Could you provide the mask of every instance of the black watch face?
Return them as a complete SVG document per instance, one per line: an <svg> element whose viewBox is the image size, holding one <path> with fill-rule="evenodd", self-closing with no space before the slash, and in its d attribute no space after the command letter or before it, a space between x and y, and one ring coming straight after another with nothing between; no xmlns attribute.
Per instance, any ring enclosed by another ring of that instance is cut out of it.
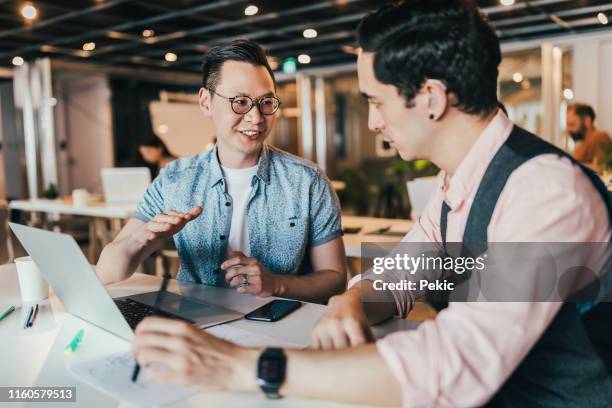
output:
<svg viewBox="0 0 612 408"><path fill-rule="evenodd" d="M263 356L259 361L258 368L258 378L265 381L267 383L277 384L282 382L284 378L284 357L280 355L268 355Z"/></svg>

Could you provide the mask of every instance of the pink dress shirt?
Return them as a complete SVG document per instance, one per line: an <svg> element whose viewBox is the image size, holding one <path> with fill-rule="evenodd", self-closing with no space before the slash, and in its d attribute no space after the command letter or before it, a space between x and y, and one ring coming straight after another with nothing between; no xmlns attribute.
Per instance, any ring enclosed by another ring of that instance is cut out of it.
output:
<svg viewBox="0 0 612 408"><path fill-rule="evenodd" d="M388 364L402 389L404 406L417 407L471 407L485 404L506 380L545 330L560 308L561 303L551 302L516 303L504 302L452 303L433 320L424 322L417 330L394 333L377 342L378 350ZM584 174L567 159L552 155L541 155L527 162L513 172L499 198L487 230L489 242L607 242L610 238L607 210L598 193ZM452 177L442 172L439 176L439 184L422 215L410 232L402 240L406 242L441 242L440 217L442 202L446 202L451 208L447 220L447 242L461 242L469 212L479 184L491 160L510 134L513 124L500 110L470 150ZM400 317L405 316L420 293L393 291Z"/></svg>

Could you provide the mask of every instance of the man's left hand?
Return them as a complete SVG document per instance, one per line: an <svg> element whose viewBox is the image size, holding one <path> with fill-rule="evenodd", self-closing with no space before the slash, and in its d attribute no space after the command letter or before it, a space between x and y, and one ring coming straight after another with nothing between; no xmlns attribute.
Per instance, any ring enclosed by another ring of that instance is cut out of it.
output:
<svg viewBox="0 0 612 408"><path fill-rule="evenodd" d="M229 259L221 264L221 269L226 270L225 280L229 283L231 287L237 287L237 293L250 293L264 297L278 295L277 285L278 283L278 277L266 270L255 258L247 257L241 252L232 252Z"/></svg>

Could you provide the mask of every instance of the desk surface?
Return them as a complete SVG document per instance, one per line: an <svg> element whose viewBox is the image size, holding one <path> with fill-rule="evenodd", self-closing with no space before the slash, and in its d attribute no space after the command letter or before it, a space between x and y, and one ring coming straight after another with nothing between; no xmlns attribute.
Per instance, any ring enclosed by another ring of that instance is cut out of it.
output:
<svg viewBox="0 0 612 408"><path fill-rule="evenodd" d="M136 204L112 204L102 203L90 204L83 206L75 206L71 203L67 203L60 199L55 200L43 199L32 199L30 200L14 200L9 202L10 209L57 214L76 215L97 217L110 218L129 218L136 210Z"/></svg>
<svg viewBox="0 0 612 408"><path fill-rule="evenodd" d="M78 406L97 407L119 406L119 402L72 376L67 370L63 349L81 327L85 330L84 341L72 359L87 359L127 350L131 345L117 337L67 313L58 299L54 296L42 303L34 326L24 331L21 327L27 307L22 307L14 264L0 265L0 312L14 304L18 309L0 323L0 336L3 340L0 350L0 386L77 386ZM324 305L304 304L301 308L279 322L266 323L243 320L227 323L233 326L300 344L308 344L311 329L324 311ZM291 407L349 407L342 404L287 398L271 402L258 393L227 393L203 391L188 399L177 402L171 406L250 407L266 406ZM240 295L229 289L191 285L170 281L169 290L208 299L213 303L222 302L227 306L243 313L268 301L249 295ZM113 297L155 290L159 287L160 278L136 273L130 280L107 287ZM393 319L382 326L374 328L375 335L379 337L391 331L415 327L414 323ZM63 404L53 403L54 408ZM75 407L74 403L65 406Z"/></svg>

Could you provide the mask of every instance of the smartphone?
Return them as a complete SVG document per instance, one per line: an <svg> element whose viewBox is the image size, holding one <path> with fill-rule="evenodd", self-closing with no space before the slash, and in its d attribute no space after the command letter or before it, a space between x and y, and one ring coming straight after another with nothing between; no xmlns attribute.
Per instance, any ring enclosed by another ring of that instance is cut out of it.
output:
<svg viewBox="0 0 612 408"><path fill-rule="evenodd" d="M246 319L259 321L272 322L278 321L300 307L302 302L289 300L275 300L249 313L245 317Z"/></svg>

